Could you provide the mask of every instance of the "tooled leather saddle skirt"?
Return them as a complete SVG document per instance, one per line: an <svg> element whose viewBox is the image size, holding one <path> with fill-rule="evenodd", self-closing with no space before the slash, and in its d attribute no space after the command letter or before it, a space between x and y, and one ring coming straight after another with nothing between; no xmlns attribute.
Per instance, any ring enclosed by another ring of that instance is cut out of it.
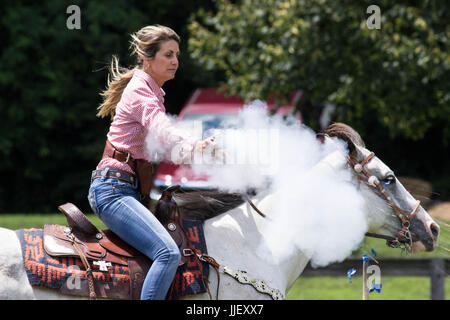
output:
<svg viewBox="0 0 450 320"><path fill-rule="evenodd" d="M119 299L139 299L146 274L151 265L152 261L122 240L110 230L98 230L74 204L68 203L57 207L67 218L68 226L50 224L44 226L43 237L43 246L46 253L52 257L67 257L80 258L80 255L84 255L91 265L95 275L94 288L97 297ZM188 249L188 242L179 221L171 220L164 225L178 246L181 253ZM124 288L124 284L117 282L112 284L106 281L101 281L99 274L110 275L115 265L120 269L127 270L129 278L128 287ZM86 279L81 278L82 282L78 287L72 286L69 290L66 286L61 289L62 293L85 296L89 296L89 289ZM180 266L186 263L186 258L182 253ZM81 253L75 248L72 242L76 242Z"/></svg>

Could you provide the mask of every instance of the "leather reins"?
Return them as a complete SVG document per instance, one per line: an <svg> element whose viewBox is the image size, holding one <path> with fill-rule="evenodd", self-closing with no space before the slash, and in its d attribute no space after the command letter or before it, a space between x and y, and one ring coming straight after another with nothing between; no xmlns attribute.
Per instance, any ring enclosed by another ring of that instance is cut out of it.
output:
<svg viewBox="0 0 450 320"><path fill-rule="evenodd" d="M347 155L347 159L350 165L352 166L358 177L358 187L361 180L364 181L371 189L384 198L389 205L395 212L401 223L401 229L396 237L367 232L366 236L384 239L387 240L387 244L390 246L398 246L402 244L406 246L407 250L411 250L412 238L409 228L417 210L420 205L420 201L418 199L415 206L410 213L407 213L398 207L392 200L376 176L370 175L364 167L375 155L373 152L360 162Z"/></svg>
<svg viewBox="0 0 450 320"><path fill-rule="evenodd" d="M251 200L247 194L243 194L243 196L254 210L260 215L265 218L266 216L265 214L261 212Z"/></svg>

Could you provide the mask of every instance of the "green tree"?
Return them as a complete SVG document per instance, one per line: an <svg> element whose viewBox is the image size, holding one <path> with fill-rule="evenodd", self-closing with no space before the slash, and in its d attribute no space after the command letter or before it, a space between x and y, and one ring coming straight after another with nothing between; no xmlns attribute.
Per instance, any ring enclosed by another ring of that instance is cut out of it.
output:
<svg viewBox="0 0 450 320"><path fill-rule="evenodd" d="M110 119L98 119L95 115L101 99L99 93L105 88L107 79L107 67L113 54L118 56L123 67L135 64L129 56L129 34L146 25L157 24L169 25L181 35L181 66L176 78L164 87L166 91L166 105L168 112L177 113L192 90L202 79L202 74L190 61L187 51L187 30L185 26L190 13L201 7L210 8L209 0L160 0L144 1L113 0L103 2L50 0L41 2L8 0L3 2L0 23L1 32L0 65L0 112L2 119L0 130L0 173L2 180L0 187L0 212L26 211L31 212L55 211L58 205L70 201L89 211L86 198L90 180L90 174L100 159ZM67 7L73 4L79 6L81 14L81 29L70 30L66 27Z"/></svg>
<svg viewBox="0 0 450 320"><path fill-rule="evenodd" d="M307 91L310 103L326 101L337 105L337 119L351 123L363 131L368 117L375 118L379 126L388 130L390 137L404 137L415 140L422 139L432 126L440 127L442 142L447 144L450 138L449 47L449 7L446 3L431 0L419 1L349 1L301 0L243 0L236 3L226 0L217 0L217 14L201 11L189 26L191 36L189 42L192 57L208 70L222 70L228 93L242 96L248 100L256 98L264 99L271 93L277 94L281 101L291 90L300 88ZM366 13L367 6L377 4L381 11L381 29L369 29L365 23L371 14Z"/></svg>
<svg viewBox="0 0 450 320"><path fill-rule="evenodd" d="M224 86L228 94L236 94L248 100L256 98L265 99L271 93L276 94L281 103L292 89L304 89L308 97L299 107L305 117L305 123L317 131L318 127L315 117L320 111L320 103L329 102L336 106L335 120L346 122L359 131L369 147L400 174L419 177L432 181L438 199L450 199L450 174L448 145L450 140L450 84L449 80L450 53L449 48L450 28L448 24L450 9L449 3L435 0L411 1L363 1L289 0L244 0L238 1L216 0L216 12L201 10L190 21L189 49L194 60L205 69L222 73ZM366 11L370 4L380 7L380 29L369 29L365 22L375 17Z"/></svg>

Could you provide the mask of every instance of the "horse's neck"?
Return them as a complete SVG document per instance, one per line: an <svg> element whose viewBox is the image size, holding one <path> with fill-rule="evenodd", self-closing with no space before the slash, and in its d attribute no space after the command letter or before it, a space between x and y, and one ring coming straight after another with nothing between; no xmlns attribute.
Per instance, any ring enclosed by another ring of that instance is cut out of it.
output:
<svg viewBox="0 0 450 320"><path fill-rule="evenodd" d="M346 163L345 156L340 151L328 156L313 167L304 177L303 182L293 182L288 186L280 186L276 192L252 199L254 203L267 217L263 218L247 203L226 213L220 215L205 222L205 234L208 244L208 252L222 265L237 269L245 270L255 278L264 279L271 286L284 291L288 289L299 276L308 262L309 257L298 249L293 238L297 235L296 230L288 229L275 232L282 237L280 246L272 234L266 230L272 230L276 219L289 219L290 215L299 214L293 210L279 210L282 202L296 201L294 192L296 183L304 183L328 170L336 170Z"/></svg>
<svg viewBox="0 0 450 320"><path fill-rule="evenodd" d="M276 272L280 274L280 278L279 280L285 290L288 291L303 271L310 259L308 255L300 250L295 244L293 237L296 231L294 230L286 230L285 241L282 241L282 250L276 246L273 245L274 241L268 238L275 236L271 232L273 229L274 220L278 218L284 218L273 216L278 212L279 201L283 199L284 189L279 189L281 190L265 196L263 198L256 202L257 207L263 212L267 214L267 217L261 227L264 236L263 241L259 244L258 251L261 255L264 255L263 261L271 261L275 266ZM295 212L290 213L295 214Z"/></svg>
<svg viewBox="0 0 450 320"><path fill-rule="evenodd" d="M259 215L247 202L240 206L226 213L205 221L205 237L207 238L208 252L223 266L227 266L236 269L247 271L252 277L266 281L271 287L276 288L284 292L289 284L289 279L292 273L287 264L298 260L295 254L294 246L291 251L293 256L287 261L280 261L281 257L277 256L277 252L270 249L267 245L266 236L264 233L267 224L271 222L270 214L273 200L275 200L272 195L268 195L263 198L256 198L252 200L255 204L267 217L265 218Z"/></svg>

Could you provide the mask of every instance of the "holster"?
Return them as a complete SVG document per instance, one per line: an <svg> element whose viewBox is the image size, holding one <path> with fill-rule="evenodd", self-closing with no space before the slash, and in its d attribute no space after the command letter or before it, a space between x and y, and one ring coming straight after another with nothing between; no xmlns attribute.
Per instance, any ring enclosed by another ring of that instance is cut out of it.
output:
<svg viewBox="0 0 450 320"><path fill-rule="evenodd" d="M141 200L146 207L150 208L150 192L152 184L152 175L153 167L151 163L143 159L136 159L136 165L135 172L138 178L139 184L139 188L142 199Z"/></svg>

